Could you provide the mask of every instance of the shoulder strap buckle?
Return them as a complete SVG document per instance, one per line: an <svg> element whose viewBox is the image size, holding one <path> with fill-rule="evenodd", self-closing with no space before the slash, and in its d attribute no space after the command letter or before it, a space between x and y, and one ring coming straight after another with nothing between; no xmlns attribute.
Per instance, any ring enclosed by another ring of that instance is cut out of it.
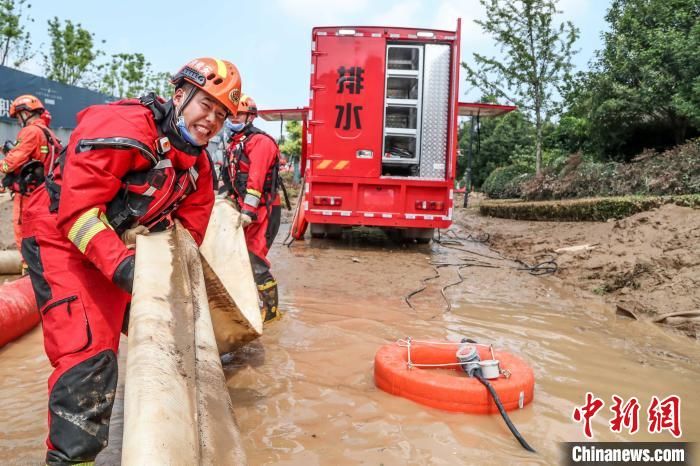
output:
<svg viewBox="0 0 700 466"><path fill-rule="evenodd" d="M163 155L169 151L170 151L172 147L169 138L165 136L162 137L156 140L156 148L157 152L159 155Z"/></svg>
<svg viewBox="0 0 700 466"><path fill-rule="evenodd" d="M156 102L156 97L155 93L151 92L147 93L147 94L140 97L139 100L142 105L148 107L152 105Z"/></svg>

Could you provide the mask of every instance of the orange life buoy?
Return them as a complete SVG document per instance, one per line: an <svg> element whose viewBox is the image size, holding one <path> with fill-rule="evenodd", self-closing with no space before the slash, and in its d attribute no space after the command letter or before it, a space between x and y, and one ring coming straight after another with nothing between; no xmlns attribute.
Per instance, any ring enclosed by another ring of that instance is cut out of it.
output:
<svg viewBox="0 0 700 466"><path fill-rule="evenodd" d="M468 377L458 365L439 367L416 367L422 364L454 364L459 362L455 355L461 344L444 342L422 342L414 341L409 344L412 366L408 368L408 349L406 345L397 343L382 346L375 355L374 373L376 385L381 389L392 394L404 397L425 405L445 410L477 414L498 413L497 407L487 390L477 379ZM510 372L509 378L502 375L497 379L489 380L507 411L522 407L532 401L534 394L534 373L531 367L516 355L503 351L494 351L495 359L499 360L501 369ZM491 359L489 348L478 344L477 350L482 361Z"/></svg>
<svg viewBox="0 0 700 466"><path fill-rule="evenodd" d="M0 286L0 347L13 340L23 335L39 323L40 317L37 308L35 297L30 279L26 276Z"/></svg>

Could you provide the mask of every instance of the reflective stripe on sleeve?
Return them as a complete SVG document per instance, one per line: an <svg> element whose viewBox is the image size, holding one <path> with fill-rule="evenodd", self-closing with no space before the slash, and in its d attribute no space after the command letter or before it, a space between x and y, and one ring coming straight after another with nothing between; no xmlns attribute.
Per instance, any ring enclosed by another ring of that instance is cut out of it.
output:
<svg viewBox="0 0 700 466"><path fill-rule="evenodd" d="M258 206L260 202L260 198L255 196L251 194L247 194L244 198L244 203L253 207L258 207Z"/></svg>
<svg viewBox="0 0 700 466"><path fill-rule="evenodd" d="M108 228L101 218L99 208L92 208L85 212L75 221L68 234L69 240L84 254L88 244L98 233Z"/></svg>

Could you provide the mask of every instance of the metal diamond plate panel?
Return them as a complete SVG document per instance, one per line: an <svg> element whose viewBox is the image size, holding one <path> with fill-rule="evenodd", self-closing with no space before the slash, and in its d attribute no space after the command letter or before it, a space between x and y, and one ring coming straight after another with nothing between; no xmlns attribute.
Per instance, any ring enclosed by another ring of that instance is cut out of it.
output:
<svg viewBox="0 0 700 466"><path fill-rule="evenodd" d="M420 161L420 178L437 178L444 179L446 172L448 125L449 113L450 59L450 49L449 45L431 44L426 44L424 56L424 76L423 94Z"/></svg>

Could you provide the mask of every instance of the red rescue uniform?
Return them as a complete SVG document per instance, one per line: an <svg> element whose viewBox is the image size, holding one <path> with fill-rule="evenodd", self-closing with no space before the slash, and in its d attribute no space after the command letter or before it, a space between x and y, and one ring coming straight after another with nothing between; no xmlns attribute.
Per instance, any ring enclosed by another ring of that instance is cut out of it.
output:
<svg viewBox="0 0 700 466"><path fill-rule="evenodd" d="M278 192L279 184L279 148L273 138L257 128L249 125L242 132L234 134L227 149L228 176L231 183L230 190L242 213L248 214L254 221L244 229L245 236L255 280L263 303L263 318L266 322L279 316L278 309L277 283L270 271L270 264L267 255L279 230L281 218L281 206Z"/></svg>
<svg viewBox="0 0 700 466"><path fill-rule="evenodd" d="M7 175L3 184L13 192L13 226L18 252L21 248L22 235L21 231L22 215L28 196L37 186L42 181L43 173L48 172L52 153L57 157L61 150L60 144L54 133L48 127L44 120L40 117L30 122L20 130L14 147L0 163L0 170ZM40 173L38 177L33 177L34 172ZM42 165L38 165L31 162L38 162Z"/></svg>
<svg viewBox="0 0 700 466"><path fill-rule="evenodd" d="M244 230L248 250L269 265L266 256L279 228L281 213L280 197L277 192L279 165L279 149L273 138L256 128L252 127L233 136L227 150L229 161L229 175L233 183L233 194L241 211L249 214L254 221Z"/></svg>
<svg viewBox="0 0 700 466"><path fill-rule="evenodd" d="M27 262L42 320L46 353L54 369L49 381L49 407L48 464L71 464L77 461L91 461L107 442L109 422L117 384L117 350L130 296L121 280L125 265L133 267L134 251L126 248L119 233L138 225L146 225L153 231L168 228L177 218L199 244L203 241L214 199L211 164L204 150L170 138L170 144L164 144L163 120L174 111L171 103L129 100L90 107L78 114L78 122L53 177L33 193L26 208L23 226L23 255Z"/></svg>

